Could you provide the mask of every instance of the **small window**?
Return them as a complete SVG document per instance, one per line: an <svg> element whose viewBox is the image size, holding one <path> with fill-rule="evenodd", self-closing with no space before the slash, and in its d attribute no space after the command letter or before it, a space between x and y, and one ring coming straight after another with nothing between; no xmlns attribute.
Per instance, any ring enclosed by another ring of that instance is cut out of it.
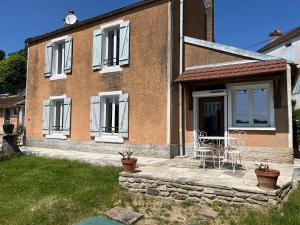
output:
<svg viewBox="0 0 300 225"><path fill-rule="evenodd" d="M52 133L59 133L63 131L63 120L64 104L64 100L62 99L58 99L60 100L52 100L51 103L51 115L50 119L51 129Z"/></svg>
<svg viewBox="0 0 300 225"><path fill-rule="evenodd" d="M106 96L104 97L103 98L103 106L101 107L103 110L102 117L101 121L102 121L101 125L102 129L102 133L113 134L118 134L119 132L118 123L119 125L119 96Z"/></svg>
<svg viewBox="0 0 300 225"><path fill-rule="evenodd" d="M12 114L13 116L17 116L18 114L18 108L17 107L13 107L12 110Z"/></svg>
<svg viewBox="0 0 300 225"><path fill-rule="evenodd" d="M107 67L118 66L119 64L119 57L120 37L120 28L119 26L111 29L104 30L105 40L104 39L105 52L104 56L103 65Z"/></svg>

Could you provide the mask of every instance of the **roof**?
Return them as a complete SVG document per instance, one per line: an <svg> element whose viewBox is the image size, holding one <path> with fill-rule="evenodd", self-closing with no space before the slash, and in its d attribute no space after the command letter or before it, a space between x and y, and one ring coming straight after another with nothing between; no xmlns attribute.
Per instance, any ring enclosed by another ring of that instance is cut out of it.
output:
<svg viewBox="0 0 300 225"><path fill-rule="evenodd" d="M295 27L297 28L291 30L287 32L283 35L271 42L266 45L260 49L259 48L258 52L264 52L269 49L278 45L296 36L300 35L300 25L299 27Z"/></svg>
<svg viewBox="0 0 300 225"><path fill-rule="evenodd" d="M259 74L267 74L286 71L287 67L287 60L268 60L266 61L260 61L256 62L242 63L234 65L218 66L214 67L202 68L190 70L185 71L185 72L175 80L178 82L183 82L209 80L214 80L222 78L222 79L226 78L247 77Z"/></svg>
<svg viewBox="0 0 300 225"><path fill-rule="evenodd" d="M29 38L25 40L25 43L30 43L35 42L42 39L58 34L75 29L76 28L83 26L87 24L95 22L103 19L120 13L125 12L129 10L135 9L142 6L153 3L153 2L157 2L160 0L143 0L136 3L111 11L107 13L102 14L79 22L72 25L66 26L47 33L33 37Z"/></svg>
<svg viewBox="0 0 300 225"><path fill-rule="evenodd" d="M185 36L184 38L184 42L187 43L199 46L206 48L213 49L219 51L228 53L241 56L248 58L262 60L273 60L280 59L277 57L268 55L256 52L243 49L230 46L218 43L212 42L207 41L190 37Z"/></svg>
<svg viewBox="0 0 300 225"><path fill-rule="evenodd" d="M25 95L18 96L18 95L16 96L12 96L0 97L0 108L7 108L22 104L24 104L25 100Z"/></svg>

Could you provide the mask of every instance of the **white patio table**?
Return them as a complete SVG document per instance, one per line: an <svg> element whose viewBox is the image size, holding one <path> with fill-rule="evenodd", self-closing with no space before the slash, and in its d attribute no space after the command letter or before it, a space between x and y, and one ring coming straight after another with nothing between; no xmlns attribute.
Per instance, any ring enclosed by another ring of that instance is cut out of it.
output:
<svg viewBox="0 0 300 225"><path fill-rule="evenodd" d="M216 141L216 149L218 154L219 164L219 169L221 169L224 163L224 161L221 167L221 158L226 159L226 157L224 149L222 147L222 141L235 140L239 139L235 137L231 137L215 136L203 136L199 137L199 139L200 140L206 141L204 140L211 141Z"/></svg>

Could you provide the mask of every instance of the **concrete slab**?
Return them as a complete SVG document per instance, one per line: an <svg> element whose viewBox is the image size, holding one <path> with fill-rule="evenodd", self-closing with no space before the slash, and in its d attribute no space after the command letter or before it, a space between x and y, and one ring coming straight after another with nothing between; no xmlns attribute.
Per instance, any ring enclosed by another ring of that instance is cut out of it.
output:
<svg viewBox="0 0 300 225"><path fill-rule="evenodd" d="M129 224L134 224L142 218L143 216L142 214L135 212L127 208L117 207L115 207L111 209L105 214L109 217L113 219L122 223Z"/></svg>

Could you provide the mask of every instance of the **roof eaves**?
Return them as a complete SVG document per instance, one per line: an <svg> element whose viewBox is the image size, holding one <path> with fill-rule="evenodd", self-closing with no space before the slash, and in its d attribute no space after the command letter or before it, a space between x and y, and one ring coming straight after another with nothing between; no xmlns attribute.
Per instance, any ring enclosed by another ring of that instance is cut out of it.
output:
<svg viewBox="0 0 300 225"><path fill-rule="evenodd" d="M194 38L185 36L184 39L185 43L193 44L199 46L224 52L241 56L259 60L275 60L280 58L272 56L271 56L255 52L230 46L222 44L206 41L199 39Z"/></svg>
<svg viewBox="0 0 300 225"><path fill-rule="evenodd" d="M130 10L149 4L160 0L143 0L136 3L132 4L126 6L109 12L90 18L79 22L73 25L66 26L44 34L29 38L28 37L25 41L26 44L34 42L42 39L51 36L64 32L72 30L79 27L83 26L87 24L92 23L105 18Z"/></svg>

